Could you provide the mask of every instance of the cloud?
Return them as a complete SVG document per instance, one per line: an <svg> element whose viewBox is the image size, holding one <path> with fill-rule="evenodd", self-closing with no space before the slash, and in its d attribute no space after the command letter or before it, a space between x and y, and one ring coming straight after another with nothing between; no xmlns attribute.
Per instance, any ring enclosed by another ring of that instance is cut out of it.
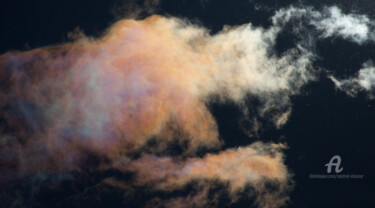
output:
<svg viewBox="0 0 375 208"><path fill-rule="evenodd" d="M189 143L185 153L192 154L199 147L215 148L220 146L216 124L206 105L210 102L221 102L232 101L242 105L244 99L250 94L259 98L263 104L259 108L259 112L263 114L272 110L276 117L276 125L286 118L283 110L289 111L289 96L298 93L300 87L315 77L309 70L310 54L303 50L293 49L280 58L268 55L269 37L263 38L267 31L246 25L229 29L211 37L205 29L190 24L177 19L154 16L143 21L125 20L116 23L105 36L97 40L85 38L73 43L60 46L43 48L23 53L8 53L1 56L3 80L9 87L2 94L7 111L3 112L3 116L10 128L18 128L16 133L24 140L23 144L40 148L39 140L48 139L48 148L53 148L61 145L87 147L104 154L116 152L118 147L131 151L141 147L151 138L164 141L175 139L174 130L182 131ZM28 142L30 136L37 137L32 139ZM76 136L81 139L71 139Z"/></svg>
<svg viewBox="0 0 375 208"><path fill-rule="evenodd" d="M208 107L211 103L233 103L242 109L245 118L254 122L253 129L261 128L258 119L269 121L279 129L285 124L292 113L290 97L299 94L302 87L317 77L318 72L313 69L315 41L320 38L341 37L360 44L373 40L371 22L366 16L342 13L338 7L330 7L318 12L310 8L289 7L277 11L272 19L273 25L267 29L254 27L250 24L228 27L212 36L205 28L180 19L171 17L152 16L142 20L127 19L118 21L100 38L94 39L80 34L74 42L40 48L24 52L9 52L0 56L0 166L0 184L19 197L9 184L20 183L26 178L41 175L68 175L73 172L82 174L86 171L90 173L115 172L123 177L105 175L93 187L108 186L122 192L126 202L140 190L146 189L149 194L142 203L146 206L189 207L221 206L220 198L224 196L229 199L224 203L233 204L242 198L252 199L252 203L261 207L279 207L286 203L292 182L290 174L284 164L282 150L285 145L259 142L243 147L224 149L215 119ZM373 91L374 67L367 63L354 79L341 80L331 77L338 88L353 96L361 90ZM280 55L275 54L276 37L289 23L293 23L293 32L302 39ZM259 105L250 107L246 101L249 97L257 99ZM81 199L81 193L77 193L73 198ZM307 30L312 25L316 31Z"/></svg>
<svg viewBox="0 0 375 208"><path fill-rule="evenodd" d="M358 43L362 43L366 41L370 38L369 34L370 20L367 16L363 15L347 14L348 15L342 14L341 10L337 7L326 8L326 13L322 19L318 14L317 16L317 20L313 23L318 29L323 31L324 37L341 36L347 39L351 39L353 41Z"/></svg>
<svg viewBox="0 0 375 208"><path fill-rule="evenodd" d="M258 142L246 147L240 147L236 149L229 149L218 154L208 154L202 158L191 158L182 162L174 160L170 157L158 157L151 155L144 155L137 160L130 162L126 160L120 159L114 161L114 167L124 172L133 171L138 173L134 183L138 186L141 186L153 184L156 189L171 192L182 189L190 183L195 182L196 192L188 197L171 198L163 202L169 207L205 207L212 203L216 203L209 200L208 192L216 182L226 184L227 192L231 199L231 203L235 202L246 188L250 187L254 190L245 197L254 197L254 204L263 207L278 207L284 204L288 199L288 194L292 186L291 185L290 176L283 162L283 156L281 150L286 146L278 144L267 144ZM267 183L274 183L273 191L267 189ZM113 180L109 180L110 183L115 184Z"/></svg>
<svg viewBox="0 0 375 208"><path fill-rule="evenodd" d="M262 117L273 122L278 127L284 125L291 113L290 96L298 94L301 87L315 77L310 65L313 55L302 47L290 49L280 57L270 54L278 32L272 28L268 30L253 27L249 24L236 27L229 27L215 35L210 35L206 29L176 18L152 16L144 20L122 20L114 24L101 38L95 39L82 36L74 42L56 46L51 46L24 52L9 52L0 56L1 106L0 119L4 124L0 132L1 141L0 148L1 180L3 184L37 174L55 174L76 171L81 172L93 155L101 160L87 169L101 171L100 167L109 167L124 173L135 172L137 180L124 187L141 185L166 192L182 189L193 181L198 181L200 189L196 194L190 194L162 202L172 206L193 200L193 203L213 202L207 195L213 180L225 185L232 202L247 186L255 190L245 197L253 197L255 203L263 207L277 207L286 202L291 181L277 144L254 144L248 147L221 151L222 144L215 119L207 107L212 102L234 102L248 113L245 99L249 96L256 97L261 102L254 114L245 114L248 118ZM196 156L199 151L216 151L218 154L207 154L203 159ZM169 150L176 145L182 150L176 155L168 155ZM113 186L122 182L106 178ZM270 191L268 183L277 184Z"/></svg>
<svg viewBox="0 0 375 208"><path fill-rule="evenodd" d="M322 11L317 11L310 7L305 8L292 6L278 10L272 18L273 25L276 25L275 30L279 31L285 28L290 22L294 22L293 27L293 33L301 37L306 34L308 38L302 38L303 45L310 46L312 51L314 50L316 40L327 38L338 37L354 42L360 45L368 42L372 42L375 40L374 25L371 19L367 16L353 13L349 14L344 14L341 9L335 6L331 7L324 7ZM346 79L339 79L331 75L329 77L334 83L338 89L343 91L351 96L355 96L360 92L366 92L371 99L374 96L375 70L371 62L368 62L363 65L363 68L359 70L356 76ZM316 31L311 30L308 26L313 26Z"/></svg>
<svg viewBox="0 0 375 208"><path fill-rule="evenodd" d="M319 38L340 37L357 43L362 44L368 41L374 41L375 39L373 33L374 25L370 19L366 15L354 14L344 14L341 9L335 6L329 7L324 7L322 11L315 10L311 7L298 7L290 6L290 7L281 9L277 11L272 20L275 25L280 25L281 27L293 20L300 21L304 20L307 24L303 23L296 26L298 30L299 29L308 25L313 25L320 34Z"/></svg>
<svg viewBox="0 0 375 208"><path fill-rule="evenodd" d="M333 81L335 85L338 89L343 91L349 95L354 97L355 96L360 92L364 92L368 94L370 98L374 98L375 80L375 66L374 68L371 62L366 62L368 63L365 63L362 69L360 69L356 76L346 79L338 79L333 76L328 77Z"/></svg>

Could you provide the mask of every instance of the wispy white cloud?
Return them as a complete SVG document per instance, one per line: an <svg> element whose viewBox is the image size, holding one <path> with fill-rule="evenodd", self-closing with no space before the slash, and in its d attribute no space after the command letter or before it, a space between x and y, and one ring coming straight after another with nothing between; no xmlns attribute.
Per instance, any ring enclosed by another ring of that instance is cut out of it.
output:
<svg viewBox="0 0 375 208"><path fill-rule="evenodd" d="M314 12L315 18L310 22L318 29L322 31L324 37L340 36L346 39L349 39L353 41L358 43L362 43L370 39L372 40L370 36L370 30L371 24L370 20L367 16L363 15L349 14L343 14L341 10L337 7L325 8L325 12L321 13Z"/></svg>
<svg viewBox="0 0 375 208"><path fill-rule="evenodd" d="M293 22L293 33L301 37L302 41L309 42L312 40L313 44L304 44L313 46L315 46L314 42L319 39L339 37L351 41L360 45L367 42L375 42L375 25L371 19L368 16L359 14L351 13L347 14L343 13L341 9L335 6L331 7L326 7L321 11L314 10L312 7L295 7L291 6L291 7L281 9L276 12L272 19L274 25L276 31L284 29L287 24ZM337 88L345 92L351 96L355 96L360 92L366 92L370 98L375 98L375 68L371 62L367 62L363 66L354 77L343 79L339 79L332 75L328 77L333 81ZM314 32L307 26L312 26L315 30ZM302 37L307 34L310 38L304 38Z"/></svg>
<svg viewBox="0 0 375 208"><path fill-rule="evenodd" d="M314 26L318 30L320 34L320 38L339 37L361 44L367 41L374 41L375 39L373 32L374 25L370 19L365 15L355 14L356 13L347 14L343 13L341 9L335 6L331 7L326 7L321 11L314 10L312 7L307 7L303 8L299 7L291 7L281 9L274 15L272 19L273 23L278 25L283 26L292 20L300 21L304 20L310 25ZM300 23L295 27L307 26Z"/></svg>
<svg viewBox="0 0 375 208"><path fill-rule="evenodd" d="M375 97L375 68L371 62L369 62L363 65L365 66L361 69L360 69L356 76L351 78L345 79L338 79L333 76L328 77L334 82L334 83L338 89L343 91L347 93L348 95L352 96L356 96L359 92L363 91L367 92L371 99Z"/></svg>

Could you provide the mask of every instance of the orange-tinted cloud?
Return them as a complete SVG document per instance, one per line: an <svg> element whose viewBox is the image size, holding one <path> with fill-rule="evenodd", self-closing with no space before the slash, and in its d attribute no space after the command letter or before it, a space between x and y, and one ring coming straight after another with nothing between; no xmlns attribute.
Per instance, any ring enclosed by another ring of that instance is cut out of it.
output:
<svg viewBox="0 0 375 208"><path fill-rule="evenodd" d="M208 154L202 158L191 158L184 161L176 160L170 157L159 157L151 155L144 155L139 159L129 163L121 159L114 162L113 166L122 171L133 171L137 173L137 178L134 183L138 185L151 185L156 189L169 192L181 189L193 181L197 182L196 186L200 187L196 193L187 198L170 199L165 203L175 207L203 207L210 202L207 192L216 180L228 186L228 191L233 203L239 198L239 194L246 190L248 186L254 190L247 197L255 197L255 203L263 207L278 207L285 203L288 198L287 194L291 187L290 182L290 176L283 162L283 156L280 150L286 147L282 145L258 143L251 144L251 146L223 151L218 154ZM272 191L267 190L267 183L277 184ZM188 201L192 198L199 198L198 201Z"/></svg>
<svg viewBox="0 0 375 208"><path fill-rule="evenodd" d="M310 54L302 50L292 49L280 57L269 55L269 49L275 40L276 30L263 30L247 25L227 29L212 37L205 29L177 19L153 16L141 21L125 20L117 22L99 39L83 37L72 43L42 48L24 52L10 52L0 56L1 106L0 118L4 125L0 132L0 163L5 167L1 170L3 182L22 176L41 172L50 173L78 170L84 165L88 155L93 154L110 161L109 166L125 172L134 170L138 176L135 185L141 184L159 190L168 191L182 188L192 181L198 180L203 190L208 190L212 179L228 184L228 191L234 202L237 194L249 186L256 190L251 195L256 198L256 203L264 207L276 207L284 203L287 198L283 193L289 189L289 175L283 163L282 155L277 144L259 144L206 155L203 159L196 156L198 150L219 151L222 145L215 120L206 105L210 102L233 102L246 109L244 99L249 95L257 97L262 103L257 111L259 115L274 122L279 127L286 122L291 112L289 96L298 93L300 87L314 77L309 70ZM171 144L177 144L182 148L181 155L161 157ZM186 196L162 203L174 206L190 198ZM280 191L268 191L266 185L270 181L277 183ZM201 191L194 196L207 202L205 191Z"/></svg>

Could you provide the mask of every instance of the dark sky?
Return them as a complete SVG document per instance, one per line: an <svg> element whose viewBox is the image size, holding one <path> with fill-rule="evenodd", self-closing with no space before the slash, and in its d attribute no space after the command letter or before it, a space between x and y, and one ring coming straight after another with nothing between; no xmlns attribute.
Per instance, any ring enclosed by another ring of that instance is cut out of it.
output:
<svg viewBox="0 0 375 208"><path fill-rule="evenodd" d="M266 141L285 142L290 146L285 152L287 168L294 174L295 184L290 201L286 207L296 208L335 207L372 207L375 203L375 150L375 101L368 96L366 92L360 92L356 97L350 97L346 93L336 89L334 84L327 76L328 72L339 78L347 78L356 74L365 62L374 58L375 52L375 42L368 42L358 44L340 37L317 40L315 50L318 57L313 63L316 68L327 69L319 75L319 80L306 84L299 95L292 96L292 114L285 126L278 130L265 120L264 127L257 137L248 137L237 124L241 119L241 113L238 107L229 103L225 104L211 103L209 107L218 124L219 132L225 143L225 148L243 146L258 140ZM0 12L1 18L0 49L1 53L11 50L19 50L23 51L49 45L57 44L70 41L67 34L78 27L87 35L97 37L122 16L127 16L126 5L137 4L142 8L142 1L133 1L129 3L113 0L109 1L81 0L77 1L19 0L6 0L1 3ZM292 5L308 5L291 1L270 1L190 0L163 0L153 12L162 15L182 17L207 28L214 34L221 30L224 25L241 25L249 22L256 26L267 28L272 24L270 19L280 8ZM337 5L344 13L353 11L374 18L375 2L357 0L355 1L309 1L318 11L325 5ZM340 155L342 159L343 174L363 174L365 179L310 179L308 174L327 174L325 165L335 155ZM46 207L44 203L52 206L54 197L61 201L72 191L69 184L64 184L54 193L38 193L35 201L26 202L26 207ZM298 38L287 28L279 34L274 50L279 54L294 46ZM110 203L115 207L123 205L118 192L111 190L102 205L83 203L82 207L101 206ZM98 175L81 184L81 186L91 183L102 176ZM237 203L234 207L248 207L247 200ZM149 15L147 11L140 13L140 19ZM143 200L141 193L132 200ZM77 202L65 206L79 207ZM121 173L103 173L116 175ZM252 101L249 97L249 106Z"/></svg>

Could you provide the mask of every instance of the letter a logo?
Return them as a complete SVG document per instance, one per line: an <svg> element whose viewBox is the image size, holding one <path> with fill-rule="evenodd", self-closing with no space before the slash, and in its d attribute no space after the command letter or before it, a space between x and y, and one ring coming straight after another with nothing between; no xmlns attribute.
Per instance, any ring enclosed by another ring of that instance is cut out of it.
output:
<svg viewBox="0 0 375 208"><path fill-rule="evenodd" d="M343 169L342 167L340 168L341 161L341 157L337 155L336 155L334 156L333 156L329 162L324 166L328 166L327 171L329 173L331 173L332 166L335 166L335 171L336 173L340 173Z"/></svg>

